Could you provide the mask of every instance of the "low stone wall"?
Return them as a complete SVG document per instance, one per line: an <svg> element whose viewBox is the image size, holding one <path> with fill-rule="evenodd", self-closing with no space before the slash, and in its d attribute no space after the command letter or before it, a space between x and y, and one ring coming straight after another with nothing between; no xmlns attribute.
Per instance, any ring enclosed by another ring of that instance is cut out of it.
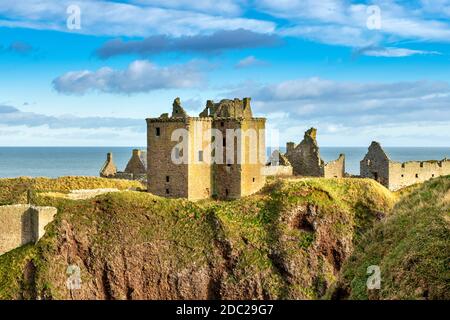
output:
<svg viewBox="0 0 450 320"><path fill-rule="evenodd" d="M56 213L57 213L57 209L52 207L35 207L33 206L20 204L18 205L0 206L0 255L26 244L36 242L45 234L45 226L53 220Z"/></svg>
<svg viewBox="0 0 450 320"><path fill-rule="evenodd" d="M341 178L345 176L345 156L342 154L340 154L339 158L333 161L327 162L324 166L324 177L327 178Z"/></svg>
<svg viewBox="0 0 450 320"><path fill-rule="evenodd" d="M293 174L293 167L291 166L264 166L261 170L261 174L265 176L292 176Z"/></svg>
<svg viewBox="0 0 450 320"><path fill-rule="evenodd" d="M88 189L72 190L68 195L67 193L67 198L73 200L78 200L89 199L97 196L100 195L112 192L116 192L120 191L116 188L104 188L102 189Z"/></svg>

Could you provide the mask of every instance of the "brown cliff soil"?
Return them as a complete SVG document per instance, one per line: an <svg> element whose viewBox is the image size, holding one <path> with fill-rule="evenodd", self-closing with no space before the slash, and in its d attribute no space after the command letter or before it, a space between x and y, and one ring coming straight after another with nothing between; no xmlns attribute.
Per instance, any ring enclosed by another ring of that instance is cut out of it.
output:
<svg viewBox="0 0 450 320"><path fill-rule="evenodd" d="M389 213L396 198L386 189L374 181L365 179L334 179L312 178L306 179L272 180L259 194L234 201L206 201L194 202L160 198L147 193L127 191L107 194L92 199L77 201L35 194L36 204L56 206L58 210L56 220L47 227L47 233L37 244L19 248L0 257L0 298L81 299L313 299L323 297L328 289L335 283L342 266L363 234L377 221ZM76 265L81 269L81 290L68 290L66 286L68 265Z"/></svg>

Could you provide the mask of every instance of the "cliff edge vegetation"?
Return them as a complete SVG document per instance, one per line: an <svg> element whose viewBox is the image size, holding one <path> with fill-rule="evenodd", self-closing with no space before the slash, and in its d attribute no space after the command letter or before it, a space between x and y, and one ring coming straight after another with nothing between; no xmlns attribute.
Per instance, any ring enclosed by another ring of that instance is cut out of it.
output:
<svg viewBox="0 0 450 320"><path fill-rule="evenodd" d="M35 245L24 246L0 256L0 298L5 299L278 299L314 299L323 297L329 287L336 282L343 263L352 252L354 246L366 231L391 211L397 197L373 180L344 178L340 179L307 178L271 180L260 193L234 201L221 201L207 200L195 202L179 199L166 199L143 192L129 191L110 193L86 200L72 200L48 195L49 188L45 187L46 193L34 192L33 202L38 205L54 206L59 209L54 221L48 225L46 235ZM68 271L74 266L80 270L81 286L79 290L67 289ZM87 184L100 183L103 188L105 179L95 179ZM56 184L56 191L62 191L55 180L46 185ZM4 185L15 181L0 181Z"/></svg>
<svg viewBox="0 0 450 320"><path fill-rule="evenodd" d="M384 221L376 225L374 229L364 235L356 247L354 253L344 264L340 281L333 293L336 298L361 299L450 299L450 176L436 178L403 191L403 196L396 205L391 215ZM366 284L367 276L367 268L372 264L380 267L381 285L379 290L367 290Z"/></svg>

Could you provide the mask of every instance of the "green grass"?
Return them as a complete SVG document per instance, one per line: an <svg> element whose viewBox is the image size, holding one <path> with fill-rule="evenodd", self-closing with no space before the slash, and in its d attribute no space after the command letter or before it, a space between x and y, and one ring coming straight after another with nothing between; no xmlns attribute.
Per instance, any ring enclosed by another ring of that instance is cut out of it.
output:
<svg viewBox="0 0 450 320"><path fill-rule="evenodd" d="M0 298L13 298L30 297L25 294L23 266L31 259L36 269L33 285L37 296L43 298L66 299L71 297L65 287L66 269L69 264L80 265L86 289L86 297L103 297L100 289L96 289L105 272L114 277L133 269L141 284L150 282L155 278L168 278L188 272L193 278L198 271L201 279L210 278L220 283L222 297L231 298L253 297L306 299L322 297L325 289L334 283L338 274L331 251L335 247L344 257L350 253L353 247L377 219L379 212L388 214L396 200L396 196L371 179L333 179L313 178L308 179L272 179L260 193L234 201L222 201L206 200L197 202L162 198L146 193L129 191L106 194L90 199L77 201L45 195L37 191L34 200L36 204L58 207L56 220L48 226L46 234L37 245L21 248L0 257L0 271L13 269L1 282ZM70 180L50 180L34 181L35 189L49 192L63 192L75 188L93 188L118 187L126 189L132 186L129 181L89 178L70 178ZM309 208L314 208L317 230L304 230L293 225L292 220L304 216ZM113 297L124 299L128 296L114 283ZM0 198L4 201L13 201L4 190ZM8 187L8 180L2 179L0 183ZM14 186L22 181L10 180ZM150 285L146 290L152 291L155 285ZM125 262L132 265L124 267Z"/></svg>
<svg viewBox="0 0 450 320"><path fill-rule="evenodd" d="M120 190L129 189L143 189L144 187L140 182L136 181L90 177L72 176L67 177L62 177L54 179L48 178L31 178L27 177L13 178L4 178L0 179L0 205L20 203L27 203L28 194L28 190L30 190L32 194L40 192L56 192L67 193L72 190L85 189L108 188L116 188Z"/></svg>
<svg viewBox="0 0 450 320"><path fill-rule="evenodd" d="M430 180L420 186L416 186L407 191L395 207L391 216L384 222L379 224L362 239L353 255L344 266L342 276L339 287L346 291L349 299L367 299L371 298L390 299L450 299L450 231L449 227L450 219L450 175ZM366 283L367 276L366 272L368 265L379 265L381 270L381 290L367 290Z"/></svg>

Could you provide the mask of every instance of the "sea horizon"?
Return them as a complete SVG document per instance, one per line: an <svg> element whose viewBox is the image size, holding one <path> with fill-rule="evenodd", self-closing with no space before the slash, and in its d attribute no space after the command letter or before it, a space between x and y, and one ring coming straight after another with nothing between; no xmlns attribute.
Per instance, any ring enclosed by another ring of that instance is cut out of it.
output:
<svg viewBox="0 0 450 320"><path fill-rule="evenodd" d="M133 149L140 149L145 150L146 146L50 146L22 146L14 147L0 147L0 178L11 178L24 176L33 177L45 177L54 178L62 176L99 176L99 172L106 159L106 154L111 151L118 170L124 170ZM402 162L415 160L419 161L432 160L440 160L450 157L450 147L396 147L388 146L384 148L392 160ZM324 146L319 148L321 157L326 162L337 159L340 153L344 153L346 157L345 170L348 174L359 175L359 163L367 152L367 146L361 147L334 147ZM267 155L277 148L267 147ZM280 147L280 151L285 152L285 147Z"/></svg>

